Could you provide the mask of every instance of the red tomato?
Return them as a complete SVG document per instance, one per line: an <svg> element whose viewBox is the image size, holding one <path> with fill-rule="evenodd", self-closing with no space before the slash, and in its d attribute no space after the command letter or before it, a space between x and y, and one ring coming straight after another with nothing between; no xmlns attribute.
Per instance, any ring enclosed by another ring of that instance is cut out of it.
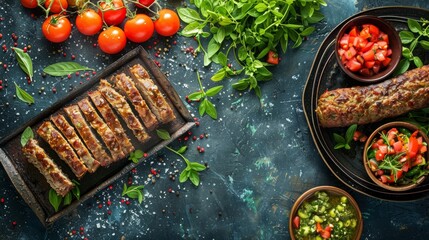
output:
<svg viewBox="0 0 429 240"><path fill-rule="evenodd" d="M419 146L418 141L415 135L414 134L410 136L408 146L408 152L407 154L409 158L415 158L418 152L420 147Z"/></svg>
<svg viewBox="0 0 429 240"><path fill-rule="evenodd" d="M377 161L381 161L383 160L386 153L384 153L380 150L377 150L375 156L375 157Z"/></svg>
<svg viewBox="0 0 429 240"><path fill-rule="evenodd" d="M277 65L279 62L279 57L277 53L273 51L269 51L267 55L267 59L266 61L267 63Z"/></svg>
<svg viewBox="0 0 429 240"><path fill-rule="evenodd" d="M295 216L293 220L293 224L294 228L298 229L300 225L300 217L299 216Z"/></svg>
<svg viewBox="0 0 429 240"><path fill-rule="evenodd" d="M144 14L137 14L134 18L127 20L124 26L124 31L126 36L129 40L137 43L141 43L146 41L152 37L154 30L154 25L152 19L148 16Z"/></svg>
<svg viewBox="0 0 429 240"><path fill-rule="evenodd" d="M154 23L155 30L159 35L164 36L171 36L177 33L180 27L180 20L177 14L173 10L167 9L161 9L158 13L158 18Z"/></svg>
<svg viewBox="0 0 429 240"><path fill-rule="evenodd" d="M140 8L148 7L152 5L155 1L156 0L138 0L139 4L136 3L136 6Z"/></svg>
<svg viewBox="0 0 429 240"><path fill-rule="evenodd" d="M38 0L22 0L20 1L22 5L26 8L31 8L29 9L36 8L38 5Z"/></svg>
<svg viewBox="0 0 429 240"><path fill-rule="evenodd" d="M124 32L121 28L114 26L112 26L101 32L98 38L98 44L101 50L106 53L109 54L114 54L118 53L124 49L126 45L126 37Z"/></svg>
<svg viewBox="0 0 429 240"><path fill-rule="evenodd" d="M397 153L402 151L403 145L401 141L396 141L393 145L394 151L397 152Z"/></svg>
<svg viewBox="0 0 429 240"><path fill-rule="evenodd" d="M44 5L47 9L50 7L49 11L53 13L59 13L66 10L68 8L68 4L67 0L46 0ZM52 1L52 6L51 4Z"/></svg>
<svg viewBox="0 0 429 240"><path fill-rule="evenodd" d="M103 22L102 23L102 18L98 15L96 11L92 9L87 9L82 12L76 17L76 26L79 32L80 32L85 35L93 35L97 33L101 30Z"/></svg>
<svg viewBox="0 0 429 240"><path fill-rule="evenodd" d="M104 20L108 25L117 25L121 24L124 20L126 16L126 9L124 5L122 0L112 0L108 1L101 1L99 5L99 9L98 13Z"/></svg>
<svg viewBox="0 0 429 240"><path fill-rule="evenodd" d="M57 43L65 41L70 36L71 32L71 24L67 17L58 14L54 14L50 16L44 21L44 22L42 26L42 32L46 39L50 40L49 41Z"/></svg>
<svg viewBox="0 0 429 240"><path fill-rule="evenodd" d="M350 71L355 72L359 71L362 67L362 64L355 59L357 58L354 58L350 60L346 63L346 66Z"/></svg>

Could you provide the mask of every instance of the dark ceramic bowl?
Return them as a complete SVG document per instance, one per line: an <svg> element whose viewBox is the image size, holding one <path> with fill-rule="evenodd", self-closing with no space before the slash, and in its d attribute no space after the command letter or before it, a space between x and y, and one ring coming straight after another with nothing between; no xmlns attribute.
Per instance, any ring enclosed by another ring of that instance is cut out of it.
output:
<svg viewBox="0 0 429 240"><path fill-rule="evenodd" d="M363 15L351 19L343 25L336 37L335 49L335 53L337 61L340 67L347 75L356 80L362 82L371 84L382 81L391 75L397 66L401 58L402 52L402 44L398 33L392 25L387 21L381 18L367 15ZM365 24L371 24L376 26L382 32L388 35L389 41L389 48L392 50L391 61L386 67L381 68L379 72L370 76L366 76L360 73L359 71L355 72L350 71L342 62L341 58L338 51L341 47L340 42L341 39L345 33L349 33L354 26L359 28Z"/></svg>
<svg viewBox="0 0 429 240"><path fill-rule="evenodd" d="M363 228L363 224L362 215L359 207L357 203L351 195L345 191L337 187L331 186L318 186L308 190L301 195L295 202L291 209L289 217L289 231L291 239L294 240L296 239L295 234L296 229L294 226L294 218L298 215L298 211L304 202L311 201L315 197L316 192L326 192L331 200L337 200L343 196L347 197L347 203L352 207L356 221L356 226L354 227L354 231L353 235L351 239L355 240L359 240L361 236ZM334 224L334 228L336 227Z"/></svg>
<svg viewBox="0 0 429 240"><path fill-rule="evenodd" d="M402 128L406 129L412 133L417 130L419 131L418 136L422 136L424 142L429 143L429 139L427 135L419 129L416 125L407 122L397 121L395 122L390 122L383 125L376 129L368 138L365 145L363 153L363 163L366 171L371 180L379 186L383 188L388 190L397 192L402 191L406 191L416 187L426 179L426 175L420 177L414 182L403 184L390 183L390 184L383 183L375 174L371 169L371 165L368 158L368 150L370 149L375 138L379 138L380 134L383 130L387 131L392 128L397 128L398 130ZM425 159L429 159L429 151L424 154Z"/></svg>

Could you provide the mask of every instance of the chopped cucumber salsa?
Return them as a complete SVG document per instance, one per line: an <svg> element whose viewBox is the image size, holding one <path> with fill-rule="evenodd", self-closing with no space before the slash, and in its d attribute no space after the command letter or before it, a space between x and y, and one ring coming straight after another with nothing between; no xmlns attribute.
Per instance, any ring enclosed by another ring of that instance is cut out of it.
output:
<svg viewBox="0 0 429 240"><path fill-rule="evenodd" d="M358 223L356 211L350 203L347 197L333 194L329 194L323 191L317 191L313 197L303 202L299 208L296 215L293 220L294 232L296 239L303 240L342 239L340 240L354 239Z"/></svg>

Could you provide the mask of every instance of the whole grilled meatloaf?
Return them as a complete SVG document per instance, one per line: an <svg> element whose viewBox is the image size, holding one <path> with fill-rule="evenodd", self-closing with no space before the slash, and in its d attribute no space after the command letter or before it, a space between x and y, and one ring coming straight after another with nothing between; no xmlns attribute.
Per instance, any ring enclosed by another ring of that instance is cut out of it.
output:
<svg viewBox="0 0 429 240"><path fill-rule="evenodd" d="M398 116L413 110L423 108L429 106L429 65L425 65L420 68L413 69L399 76L374 85L352 87L350 88L341 88L325 92L319 97L317 107L315 111L318 117L320 126L325 127L345 127L354 124L365 124L379 121L383 119Z"/></svg>

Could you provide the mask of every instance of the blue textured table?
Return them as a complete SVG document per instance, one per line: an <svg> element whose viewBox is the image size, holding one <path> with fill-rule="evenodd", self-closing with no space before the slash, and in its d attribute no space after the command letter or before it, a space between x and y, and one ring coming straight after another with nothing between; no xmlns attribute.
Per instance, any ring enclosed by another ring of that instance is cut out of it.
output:
<svg viewBox="0 0 429 240"><path fill-rule="evenodd" d="M306 190L316 185L335 185L349 191L360 205L364 220L363 239L425 239L429 223L429 202L427 198L409 202L390 202L376 199L356 192L341 183L326 167L315 148L302 109L301 96L314 56L320 44L333 27L354 13L374 7L405 4L429 9L427 0L405 1L394 0L374 1L327 0L328 6L322 9L326 19L300 48L288 51L280 65L274 69L274 80L263 84L263 103L262 107L253 94L235 92L227 82L219 98L214 99L220 117L216 122L207 117L200 118L200 125L192 130L192 136L208 135L202 139L186 141L189 149L186 155L189 159L207 163L211 167L201 174L201 187L195 188L189 182L181 184L177 180L172 181L169 175L185 167L179 158L166 151L161 151L106 189L102 190L71 213L45 229L14 188L4 169L0 169L0 239L119 239L123 237L130 239L288 239L288 218L289 210L297 197ZM0 43L9 46L13 45L12 32L18 36L18 47L30 45L35 71L34 83L27 87L25 77L17 65L10 49L0 53L0 63L9 65L0 71L0 79L10 86L0 91L0 138L5 136L77 87L90 76L73 76L69 78L41 77L42 67L55 62L70 60L73 54L76 61L99 71L137 45L132 43L119 55L107 56L94 46L97 37L83 37L74 28L71 39L62 44L51 44L44 39L40 30L43 17L40 12L22 8L18 0L6 0L0 6ZM195 70L200 70L205 86L218 85L208 80L217 67L203 69L202 54L195 59L182 51L187 47L197 47L194 41L176 35L169 43L165 39L151 40L143 45L159 63L182 98L198 89ZM145 185L145 199L143 203L121 197L122 186L129 181ZM37 103L29 107L13 98L13 81L18 83L34 95ZM159 58L155 57L155 49L163 48L172 43L170 51L161 53ZM162 6L180 5L182 1L160 1ZM198 117L197 105L186 104L191 113ZM160 170L160 178L150 178L151 169ZM197 146L205 147L205 153L201 154L196 150Z"/></svg>

